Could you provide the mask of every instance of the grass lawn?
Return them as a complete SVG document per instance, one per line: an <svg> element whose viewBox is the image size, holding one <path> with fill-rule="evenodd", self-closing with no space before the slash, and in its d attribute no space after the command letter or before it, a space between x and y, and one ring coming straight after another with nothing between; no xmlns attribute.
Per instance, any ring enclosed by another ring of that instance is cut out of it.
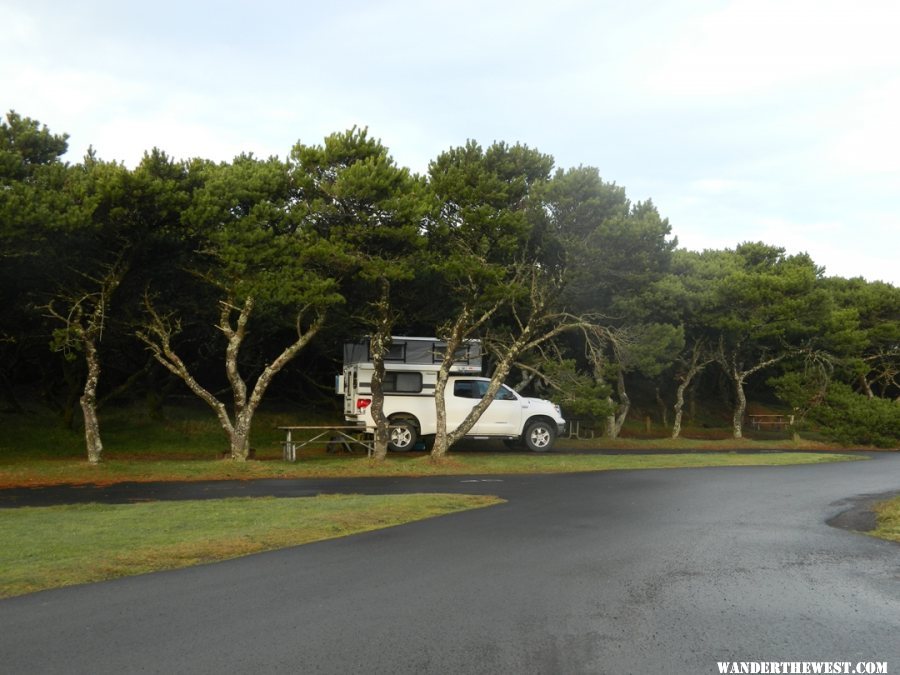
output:
<svg viewBox="0 0 900 675"><path fill-rule="evenodd" d="M86 463L81 432L61 429L53 415L37 413L24 415L0 414L0 487L140 481L373 476L424 476L429 475L570 472L624 469L787 464L847 460L853 456L839 453L839 448L813 441L793 441L785 438L764 440L632 439L557 440L557 449L575 451L602 448L639 454L610 455L510 453L499 443L469 444L465 452L452 450L446 461L435 463L422 453L391 454L386 462L376 465L359 454L328 454L320 444L300 451L297 463L281 462L282 425L335 423L321 413L292 413L260 411L255 418L252 443L259 461L240 463L219 459L227 447L225 436L212 415L204 408L187 405L166 410L166 421L151 420L138 409L109 409L101 417L104 446L103 462L97 467ZM772 451L759 454L732 453L746 449ZM674 450L688 454L643 454L657 450L661 453Z"/></svg>
<svg viewBox="0 0 900 675"><path fill-rule="evenodd" d="M0 597L8 597L40 590L222 560L249 554L367 531L454 512L501 503L497 497L438 494L380 496L320 496L312 498L249 498L112 505L94 504L0 510Z"/></svg>
<svg viewBox="0 0 900 675"><path fill-rule="evenodd" d="M876 529L869 533L875 536L900 543L900 495L895 498L882 502L875 507L876 517Z"/></svg>

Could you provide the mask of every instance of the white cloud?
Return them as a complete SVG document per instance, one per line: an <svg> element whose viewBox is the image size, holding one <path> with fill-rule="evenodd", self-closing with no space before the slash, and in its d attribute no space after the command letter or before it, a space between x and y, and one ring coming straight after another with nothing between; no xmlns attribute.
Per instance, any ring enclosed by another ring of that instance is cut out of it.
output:
<svg viewBox="0 0 900 675"><path fill-rule="evenodd" d="M0 6L0 23L3 27L4 39L10 50L31 43L38 34L37 23L32 15L26 11L18 9L12 6Z"/></svg>
<svg viewBox="0 0 900 675"><path fill-rule="evenodd" d="M841 171L866 175L875 174L894 174L895 187L900 188L900 133L897 128L900 117L900 78L868 90L848 105L844 127L839 135L826 148L826 159Z"/></svg>
<svg viewBox="0 0 900 675"><path fill-rule="evenodd" d="M64 67L56 69L43 69L32 65L15 69L2 69L7 94L11 100L26 99L54 115L81 116L113 113L118 109L122 111L130 110L135 105L147 100L147 90L138 81L122 79L101 71L76 70Z"/></svg>
<svg viewBox="0 0 900 675"><path fill-rule="evenodd" d="M880 73L895 71L900 61L900 52L896 48L896 33L900 23L900 5L891 0L733 0L723 7L682 26L682 32L676 39L653 51L661 66L648 74L647 85L663 95L696 103L697 99L726 101L730 98L769 94L787 88L829 83L854 76L862 70Z"/></svg>
<svg viewBox="0 0 900 675"><path fill-rule="evenodd" d="M753 185L749 181L737 180L722 178L707 178L692 181L689 186L692 192L698 193L702 195L718 195L726 193L743 192L747 192L753 189Z"/></svg>

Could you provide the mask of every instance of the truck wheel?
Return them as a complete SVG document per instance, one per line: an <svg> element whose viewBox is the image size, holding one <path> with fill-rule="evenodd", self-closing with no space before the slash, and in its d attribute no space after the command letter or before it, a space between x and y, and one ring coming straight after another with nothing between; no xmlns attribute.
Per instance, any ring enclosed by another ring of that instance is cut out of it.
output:
<svg viewBox="0 0 900 675"><path fill-rule="evenodd" d="M417 427L409 420L405 419L390 420L391 427L390 432L388 446L391 451L400 452L404 452L412 450L415 446L418 439Z"/></svg>
<svg viewBox="0 0 900 675"><path fill-rule="evenodd" d="M553 424L541 419L530 421L526 426L522 437L525 444L528 449L535 452L544 452L551 449L555 440L556 435L556 431Z"/></svg>

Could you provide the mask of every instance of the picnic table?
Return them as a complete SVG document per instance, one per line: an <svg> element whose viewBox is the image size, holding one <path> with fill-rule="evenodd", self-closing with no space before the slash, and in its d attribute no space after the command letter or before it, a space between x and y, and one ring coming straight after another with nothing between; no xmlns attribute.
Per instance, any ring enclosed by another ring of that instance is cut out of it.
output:
<svg viewBox="0 0 900 675"><path fill-rule="evenodd" d="M777 430L781 430L794 424L794 415L770 414L751 414L747 416L750 424L754 429L759 430L764 427L770 427Z"/></svg>
<svg viewBox="0 0 900 675"><path fill-rule="evenodd" d="M284 461L296 462L297 450L314 443L336 444L348 452L353 452L354 446L361 446L365 448L370 458L374 448L374 441L373 432L361 426L324 425L320 426L281 426L277 428L286 432L286 438L282 443ZM293 440L293 432L314 432L314 436L305 440ZM321 440L326 436L328 440Z"/></svg>

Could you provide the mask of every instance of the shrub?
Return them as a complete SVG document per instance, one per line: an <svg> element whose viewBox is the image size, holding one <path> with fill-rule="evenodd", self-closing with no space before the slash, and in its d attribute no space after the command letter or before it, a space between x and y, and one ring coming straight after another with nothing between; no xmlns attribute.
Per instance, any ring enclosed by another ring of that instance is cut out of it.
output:
<svg viewBox="0 0 900 675"><path fill-rule="evenodd" d="M869 398L855 392L847 384L831 382L823 403L810 411L810 418L821 426L822 432L834 440L847 444L874 445L880 447L894 447L900 445L900 403L882 398Z"/></svg>

